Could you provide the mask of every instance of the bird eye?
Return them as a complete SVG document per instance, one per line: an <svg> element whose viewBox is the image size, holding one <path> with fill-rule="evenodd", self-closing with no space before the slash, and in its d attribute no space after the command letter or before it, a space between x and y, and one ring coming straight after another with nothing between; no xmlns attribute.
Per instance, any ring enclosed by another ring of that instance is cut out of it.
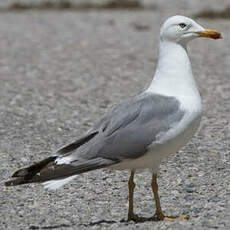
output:
<svg viewBox="0 0 230 230"><path fill-rule="evenodd" d="M178 25L182 28L185 28L186 26L186 24L185 23L181 23Z"/></svg>

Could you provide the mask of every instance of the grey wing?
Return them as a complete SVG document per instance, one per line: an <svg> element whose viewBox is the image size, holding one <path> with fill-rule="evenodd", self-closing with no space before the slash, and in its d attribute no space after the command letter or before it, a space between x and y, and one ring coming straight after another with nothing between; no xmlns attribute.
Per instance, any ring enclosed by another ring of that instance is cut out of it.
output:
<svg viewBox="0 0 230 230"><path fill-rule="evenodd" d="M125 101L112 109L102 117L86 135L72 143L60 149L52 156L45 159L26 168L20 169L13 174L13 178L5 183L7 186L24 184L29 183L42 182L63 179L75 175L89 171L110 166L119 162L123 159L128 159L137 158L145 154L150 144L154 143L158 134L162 135L172 128L172 124L175 125L182 119L184 113L180 108L179 102L174 97L167 97L154 94L145 93Z"/></svg>
<svg viewBox="0 0 230 230"><path fill-rule="evenodd" d="M163 96L155 94L143 93L143 94L125 101L113 108L101 118L89 132L85 139L88 140L81 145L76 144L77 148L72 153L72 160L85 159L92 159L100 157L113 160L117 162L123 159L137 158L146 153L149 146L151 144L155 141L158 134L166 132L172 127L172 122L174 125L182 119L184 112L180 108L180 103L175 98Z"/></svg>

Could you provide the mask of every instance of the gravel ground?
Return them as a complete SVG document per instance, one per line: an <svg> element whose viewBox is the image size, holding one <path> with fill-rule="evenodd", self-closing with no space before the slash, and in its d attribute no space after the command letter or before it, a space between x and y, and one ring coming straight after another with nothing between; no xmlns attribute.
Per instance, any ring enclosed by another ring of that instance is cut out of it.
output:
<svg viewBox="0 0 230 230"><path fill-rule="evenodd" d="M123 99L138 93L148 86L153 75L157 54L157 43L160 24L169 15L168 10L161 9L156 11L145 11L129 12L125 11L85 12L42 12L0 13L0 162L0 180L3 181L9 177L14 170L46 157L57 148L82 135L107 108ZM7 188L0 184L0 229L163 229L230 229L230 156L229 152L230 124L230 83L229 76L230 48L229 39L215 41L200 39L190 44L189 52L203 99L204 113L200 130L189 144L162 164L159 176L159 183L162 206L167 215L189 214L191 217L189 221L130 223L122 221L127 216L127 188L128 172L106 171L101 170L81 175L70 184L55 192L45 191L41 185L28 185L12 188ZM151 175L145 171L136 175L135 206L136 213L146 216L151 216L155 210L150 185ZM200 23L208 27L220 30L227 39L230 35L229 21L221 20L199 20ZM170 14L183 13L183 9L172 8Z"/></svg>

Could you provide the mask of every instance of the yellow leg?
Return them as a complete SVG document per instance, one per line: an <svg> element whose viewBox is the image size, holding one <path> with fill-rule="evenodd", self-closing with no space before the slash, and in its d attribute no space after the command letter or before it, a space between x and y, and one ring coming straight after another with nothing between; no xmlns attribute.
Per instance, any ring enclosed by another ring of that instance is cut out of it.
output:
<svg viewBox="0 0 230 230"><path fill-rule="evenodd" d="M135 185L134 180L134 171L131 171L131 174L128 182L129 194L129 203L128 216L128 220L132 220L135 215L134 216L133 207L133 198Z"/></svg>
<svg viewBox="0 0 230 230"><path fill-rule="evenodd" d="M135 186L134 179L134 172L132 169L131 174L128 182L129 194L129 202L128 217L128 221L131 221L132 220L136 222L142 222L146 220L146 218L137 216L138 215L134 214L133 209L133 204L134 190Z"/></svg>
<svg viewBox="0 0 230 230"><path fill-rule="evenodd" d="M152 179L152 184L151 182L152 190L153 192L156 205L156 211L154 217L154 219L159 220L174 220L179 218L180 219L189 219L189 216L177 216L173 217L165 216L162 211L160 203L160 199L158 193L157 174L153 174Z"/></svg>

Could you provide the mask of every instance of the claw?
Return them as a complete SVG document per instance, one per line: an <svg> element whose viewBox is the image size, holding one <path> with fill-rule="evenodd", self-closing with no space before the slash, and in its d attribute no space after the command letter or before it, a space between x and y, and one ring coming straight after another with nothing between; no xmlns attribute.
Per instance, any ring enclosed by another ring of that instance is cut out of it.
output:
<svg viewBox="0 0 230 230"><path fill-rule="evenodd" d="M128 216L128 221L140 222L144 222L149 220L149 218L143 217L139 217L139 216L135 214L131 214L129 215Z"/></svg>

